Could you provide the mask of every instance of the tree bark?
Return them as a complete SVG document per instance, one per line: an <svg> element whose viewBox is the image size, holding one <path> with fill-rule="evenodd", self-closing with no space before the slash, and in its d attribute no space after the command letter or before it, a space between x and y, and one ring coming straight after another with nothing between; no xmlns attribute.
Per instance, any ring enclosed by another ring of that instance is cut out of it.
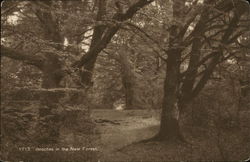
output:
<svg viewBox="0 0 250 162"><path fill-rule="evenodd" d="M57 56L56 56L52 53L47 53L45 54L46 60L43 66L41 70L42 70L43 74L42 83L42 88L57 88L61 87L60 84L65 75L65 73L62 68L62 64L59 60Z"/></svg>
<svg viewBox="0 0 250 162"><path fill-rule="evenodd" d="M125 101L126 109L133 109L134 103L134 76L133 72L131 68L131 66L128 60L128 57L126 53L121 53L120 56L121 70L122 82L124 89L125 97Z"/></svg>
<svg viewBox="0 0 250 162"><path fill-rule="evenodd" d="M51 10L43 9L43 5L46 6L51 7L52 3L51 1L46 1L38 3L39 2L34 2L35 8L36 8L35 13L40 22L42 28L43 28L44 32L44 36L45 40L51 41L53 42L52 47L53 47L58 50L61 50L63 47L63 38L60 32L59 22L53 14ZM62 69L63 69L63 63L59 60L59 56L54 53L46 53L44 54L45 58L41 71L43 72L42 85L43 88L59 88L61 80L64 78L65 74Z"/></svg>
<svg viewBox="0 0 250 162"><path fill-rule="evenodd" d="M180 71L181 57L182 49L178 46L181 46L181 40L178 36L181 28L180 24L183 14L184 5L184 1L178 0L173 2L173 18L177 22L174 22L170 29L169 48L167 52L168 57L166 63L167 63L166 70L166 74L164 84L164 95L162 105L161 120L159 133L155 136L158 140L171 141L182 141L184 140L180 130L179 121L179 113L178 100L180 81Z"/></svg>
<svg viewBox="0 0 250 162"><path fill-rule="evenodd" d="M159 132L156 137L160 140L175 140L173 141L183 140L183 138L180 131L179 124L179 115L178 98L179 78L179 74L180 62L179 64L180 51L177 49L173 49L169 51L167 62L166 77L164 83L164 94L162 106L161 119L160 129Z"/></svg>
<svg viewBox="0 0 250 162"><path fill-rule="evenodd" d="M96 60L98 55L94 53L87 63L83 66L84 68L80 73L81 80L81 84L87 86L91 86L92 84L92 77L95 64ZM90 51L94 49L98 42L102 37L106 27L103 25L98 26L94 27L93 36L91 42L91 44L89 50ZM96 18L96 21L102 21L104 18L106 14L106 9L107 1L105 0L99 0L96 5L97 7L98 5L98 10Z"/></svg>

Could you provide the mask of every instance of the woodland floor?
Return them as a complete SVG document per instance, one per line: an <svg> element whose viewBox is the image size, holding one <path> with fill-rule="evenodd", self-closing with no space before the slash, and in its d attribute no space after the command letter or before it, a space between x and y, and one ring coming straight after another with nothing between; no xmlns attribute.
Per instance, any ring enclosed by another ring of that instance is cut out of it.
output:
<svg viewBox="0 0 250 162"><path fill-rule="evenodd" d="M190 160L194 161L207 160L232 161L236 161L248 159L250 156L250 137L248 134L250 131L250 113L246 112L242 113L243 129L236 129L224 130L218 135L217 131L212 131L205 128L190 126L183 127L183 132L190 145L158 142L136 143L141 140L149 138L156 134L159 128L159 112L144 110L127 110L123 111L111 110L93 110L92 115L97 124L97 129L101 136L100 142L98 142L97 147L100 153L99 156L100 161L171 161Z"/></svg>

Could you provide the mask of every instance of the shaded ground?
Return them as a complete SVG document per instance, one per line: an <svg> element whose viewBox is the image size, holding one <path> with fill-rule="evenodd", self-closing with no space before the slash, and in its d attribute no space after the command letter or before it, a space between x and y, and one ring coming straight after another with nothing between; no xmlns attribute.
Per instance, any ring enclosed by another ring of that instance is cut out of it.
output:
<svg viewBox="0 0 250 162"><path fill-rule="evenodd" d="M250 154L250 139L248 134L250 131L249 127L246 126L242 129L225 130L219 134L216 130L214 131L196 127L183 127L184 133L186 138L192 145L168 144L156 142L152 142L136 144L131 144L138 141L152 137L153 135L157 133L159 126L159 114L156 112L145 110L128 110L124 111L108 110L93 110L92 116L96 122L98 130L101 135L101 139L100 143L97 147L100 152L100 161L157 161L190 160L224 160L222 161L243 160L249 158ZM244 112L245 125L249 124L249 118ZM123 148L122 151L118 149Z"/></svg>

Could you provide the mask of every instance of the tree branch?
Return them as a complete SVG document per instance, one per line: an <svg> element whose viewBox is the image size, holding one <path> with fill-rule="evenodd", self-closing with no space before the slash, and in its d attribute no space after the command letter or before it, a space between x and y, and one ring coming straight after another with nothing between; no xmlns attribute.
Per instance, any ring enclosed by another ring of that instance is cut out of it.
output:
<svg viewBox="0 0 250 162"><path fill-rule="evenodd" d="M21 61L27 64L35 66L39 68L39 69L43 69L42 68L44 62L44 59L41 57L35 55L31 55L25 54L25 52L18 51L10 48L9 47L5 47L1 45L1 56L4 56L12 59Z"/></svg>
<svg viewBox="0 0 250 162"><path fill-rule="evenodd" d="M214 70L214 69L218 63L219 61L220 56L221 58L221 53L219 52L217 52L215 56L212 60L208 66L207 70L203 72L205 73L203 75L197 84L192 91L191 96L190 94L190 98L192 98L196 97L206 84Z"/></svg>
<svg viewBox="0 0 250 162"><path fill-rule="evenodd" d="M154 1L155 0L139 0L139 1L130 7L124 14L118 13L115 15L114 15L113 19L119 21L125 21L132 18L135 13L142 8L147 5Z"/></svg>
<svg viewBox="0 0 250 162"><path fill-rule="evenodd" d="M14 5L7 7L9 8L4 9L1 7L3 10L1 12L2 17L3 16L9 12L13 10L18 6L20 2L15 2L15 4L12 4ZM2 2L3 4L3 1Z"/></svg>
<svg viewBox="0 0 250 162"><path fill-rule="evenodd" d="M75 67L80 68L89 61L93 58L97 57L98 54L108 45L112 38L117 32L120 28L120 26L119 25L116 25L106 28L101 39L97 40L96 39L95 45L91 48L89 50L84 56L82 56L80 60L76 62L71 66ZM139 0L139 1L130 7L124 14L119 12L114 15L112 19L112 20L116 21L121 22L125 21L133 17L134 14L139 10L145 6L149 4L155 0Z"/></svg>
<svg viewBox="0 0 250 162"><path fill-rule="evenodd" d="M128 23L125 24L127 25L134 28L138 31L144 35L155 44L163 51L166 52L168 51L162 47L161 46L159 42L151 37L148 33L147 35L147 32L146 32L142 29L134 24L128 22Z"/></svg>
<svg viewBox="0 0 250 162"><path fill-rule="evenodd" d="M233 55L231 54L223 59L222 56L223 56L222 48L220 44L219 48L221 49L216 52L211 53L210 55L213 54L213 57L207 69L197 84L192 91L190 99L196 97L206 84L213 72L215 68L221 61L227 59ZM230 41L230 37L233 33L239 21L241 16L243 15L245 11L239 11L239 8L235 8L234 12L234 16L230 22L228 27L225 31L222 37L221 42L222 45L226 45L230 44L229 39ZM240 7L242 6L238 6L236 7ZM220 59L222 58L222 60Z"/></svg>

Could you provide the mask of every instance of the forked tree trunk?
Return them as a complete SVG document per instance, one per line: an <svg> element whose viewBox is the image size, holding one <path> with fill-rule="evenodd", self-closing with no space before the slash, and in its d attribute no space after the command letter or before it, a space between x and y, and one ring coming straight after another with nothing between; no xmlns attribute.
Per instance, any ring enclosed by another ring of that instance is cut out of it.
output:
<svg viewBox="0 0 250 162"><path fill-rule="evenodd" d="M58 20L54 15L52 10L46 10L42 8L45 6L49 8L53 5L52 1L45 1L41 2L40 6L35 6L38 4L33 3L35 9L34 12L36 16L39 20L41 24L40 24L43 30L44 34L44 38L46 41L53 42L52 47L59 51L62 50L63 46L63 41L64 41L63 37L60 32L60 28ZM48 88L46 89L54 88L58 88L60 87L60 83L64 76L65 76L63 71L62 68L63 64L62 63L59 59L59 55L56 54L52 52L48 52L44 54L45 58L45 59L41 68L40 68L43 73L42 84L42 88Z"/></svg>
<svg viewBox="0 0 250 162"><path fill-rule="evenodd" d="M182 141L184 140L181 133L179 125L179 106L178 108L179 103L178 99L180 83L180 73L181 55L182 51L180 47L181 41L179 34L181 27L179 23L182 22L183 14L183 10L185 6L183 0L177 0L173 2L173 20L174 18L173 24L170 29L169 48L167 52L168 57L166 63L167 63L166 70L166 77L164 83L164 95L162 104L161 123L159 132L156 137L156 138L160 140L173 141Z"/></svg>

